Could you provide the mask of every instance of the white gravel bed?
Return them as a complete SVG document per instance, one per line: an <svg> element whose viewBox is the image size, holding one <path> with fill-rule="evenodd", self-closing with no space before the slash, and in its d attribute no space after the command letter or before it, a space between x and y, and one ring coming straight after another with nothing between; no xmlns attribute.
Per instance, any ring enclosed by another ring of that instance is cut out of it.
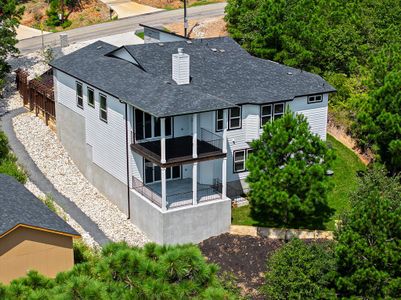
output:
<svg viewBox="0 0 401 300"><path fill-rule="evenodd" d="M93 239L91 235L87 232L73 219L55 202L53 201L54 207L55 205L57 215L58 215L62 218L73 228L80 234L83 241L86 245L93 249L100 249L100 247L98 243ZM28 179L26 183L25 182L25 187L36 196L36 197L41 199L45 199L46 195L33 183Z"/></svg>
<svg viewBox="0 0 401 300"><path fill-rule="evenodd" d="M17 136L41 171L45 174L55 187L59 191L74 202L85 214L93 220L106 235L109 238L114 241L126 241L129 245L141 246L150 240L134 225L133 225L119 209L92 186L80 172L57 139L56 136L40 119L29 113L17 116L13 120L13 125Z"/></svg>

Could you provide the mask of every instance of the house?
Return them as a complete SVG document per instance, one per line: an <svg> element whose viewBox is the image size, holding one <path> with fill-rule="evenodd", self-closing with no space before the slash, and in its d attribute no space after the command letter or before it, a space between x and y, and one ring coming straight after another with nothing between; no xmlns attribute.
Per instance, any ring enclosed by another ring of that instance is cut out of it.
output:
<svg viewBox="0 0 401 300"><path fill-rule="evenodd" d="M0 173L0 283L8 284L12 280L24 276L30 270L35 270L44 275L50 277L54 277L57 273L71 269L74 265L73 246L73 238L77 238L81 236L63 220L38 199L21 184L13 178Z"/></svg>
<svg viewBox="0 0 401 300"><path fill-rule="evenodd" d="M155 242L169 244L200 241L211 236L228 231L231 220L231 197L242 192L247 174L245 161L251 150L249 144L261 134L263 124L281 117L287 108L308 118L312 131L325 140L326 134L328 95L335 89L317 75L251 56L229 37L150 43L118 47L99 41L77 51L53 61L58 137L80 169L91 182L112 201L142 230Z"/></svg>

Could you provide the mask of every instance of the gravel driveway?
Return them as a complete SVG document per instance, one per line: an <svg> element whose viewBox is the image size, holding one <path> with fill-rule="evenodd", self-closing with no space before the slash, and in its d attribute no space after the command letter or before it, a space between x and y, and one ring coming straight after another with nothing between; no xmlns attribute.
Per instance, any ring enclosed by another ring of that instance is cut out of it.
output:
<svg viewBox="0 0 401 300"><path fill-rule="evenodd" d="M127 218L116 206L96 190L80 172L56 137L55 133L50 130L41 120L30 113L26 113L16 116L13 120L13 124L16 135L40 170L49 180L57 190L73 202L93 221L94 221L110 240L115 241L126 241L129 245L141 246L150 240L134 225Z"/></svg>

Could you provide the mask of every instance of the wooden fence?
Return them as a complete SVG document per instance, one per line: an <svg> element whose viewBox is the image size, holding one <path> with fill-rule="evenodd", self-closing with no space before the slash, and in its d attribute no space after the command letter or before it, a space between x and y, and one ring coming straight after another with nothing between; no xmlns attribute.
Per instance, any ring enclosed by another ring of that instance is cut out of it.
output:
<svg viewBox="0 0 401 300"><path fill-rule="evenodd" d="M49 120L55 125L56 118L54 94L53 85L53 74L52 69L44 73L36 79L28 80L29 73L26 71L19 68L16 72L16 80L17 88L23 100L24 106L28 107L30 111L35 111L36 116L40 116L44 118L46 125L49 125Z"/></svg>

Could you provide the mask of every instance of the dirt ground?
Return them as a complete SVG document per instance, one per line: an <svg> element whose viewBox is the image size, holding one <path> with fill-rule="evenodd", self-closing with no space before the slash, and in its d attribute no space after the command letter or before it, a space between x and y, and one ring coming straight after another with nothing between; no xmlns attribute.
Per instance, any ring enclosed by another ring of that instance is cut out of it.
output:
<svg viewBox="0 0 401 300"><path fill-rule="evenodd" d="M233 235L229 234L224 234L219 236L210 238L199 244L203 255L211 262L218 264L221 268L221 272L231 272L236 276L243 295L255 299L264 299L258 290L264 282L264 273L266 270L266 258L283 245L283 241L269 239L258 237Z"/></svg>
<svg viewBox="0 0 401 300"><path fill-rule="evenodd" d="M214 37L227 36L228 34L225 21L224 21L223 17L219 17L215 18L211 18L202 20L189 20L189 38L209 38ZM178 22L180 23L175 23L163 26L170 31L180 35L184 34L183 22Z"/></svg>
<svg viewBox="0 0 401 300"><path fill-rule="evenodd" d="M175 9L183 7L183 1L181 0L134 0L134 2L159 8L168 9ZM219 2L223 2L226 0L187 0L187 3L188 7L193 6L207 4Z"/></svg>
<svg viewBox="0 0 401 300"><path fill-rule="evenodd" d="M100 1L96 0L81 0L81 7L72 12L68 18L72 23L72 25L65 29L71 29L107 21L110 19L109 10L107 6ZM20 24L39 29L42 21L44 25L47 17L46 12L48 8L48 2L45 0L33 0L24 2L21 5L25 6L25 11ZM44 31L51 31L51 29L46 26L44 26ZM61 30L63 29L58 27L54 30Z"/></svg>

